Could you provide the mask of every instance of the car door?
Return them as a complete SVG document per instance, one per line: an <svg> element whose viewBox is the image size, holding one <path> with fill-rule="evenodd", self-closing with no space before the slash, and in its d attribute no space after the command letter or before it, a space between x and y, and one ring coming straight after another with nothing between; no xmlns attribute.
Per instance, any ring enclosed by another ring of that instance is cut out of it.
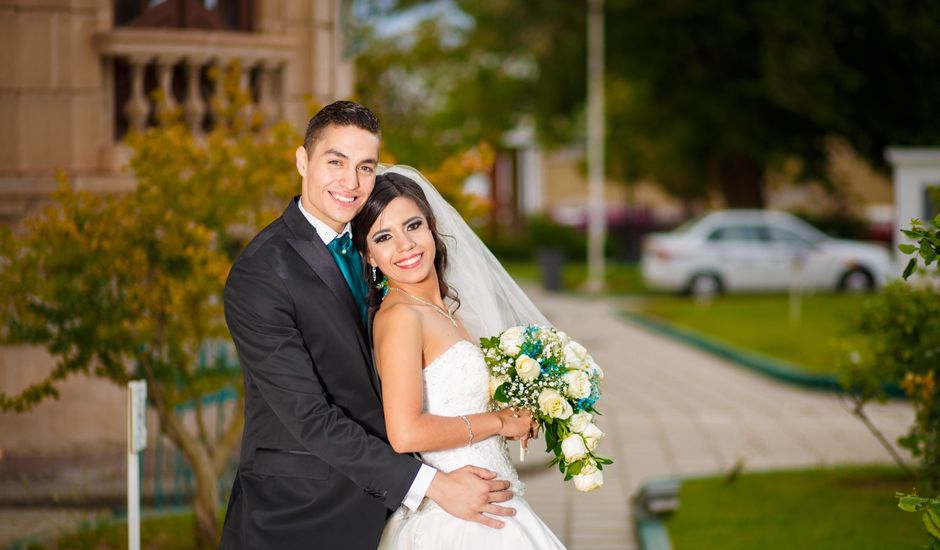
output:
<svg viewBox="0 0 940 550"><path fill-rule="evenodd" d="M708 254L712 262L712 268L721 278L726 290L760 290L766 287L765 281L771 273L772 256L767 250L763 231L755 224L730 224L712 230L706 237L705 244Z"/></svg>
<svg viewBox="0 0 940 550"><path fill-rule="evenodd" d="M774 273L770 274L772 284L780 288L788 288L792 285L799 285L805 288L830 287L834 278L833 263L826 253L815 244L789 228L768 224L765 228L768 250L772 251L772 261L775 267Z"/></svg>

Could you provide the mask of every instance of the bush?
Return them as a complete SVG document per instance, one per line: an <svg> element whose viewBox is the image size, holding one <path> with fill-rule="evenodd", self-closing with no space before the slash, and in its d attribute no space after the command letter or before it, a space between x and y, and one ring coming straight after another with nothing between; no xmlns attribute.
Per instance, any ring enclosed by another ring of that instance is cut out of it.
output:
<svg viewBox="0 0 940 550"><path fill-rule="evenodd" d="M866 303L858 320L857 329L868 337L861 345L850 353L843 371L843 383L859 400L884 399L882 382L894 382L904 388L914 408L916 417L909 433L898 440L899 445L911 451L912 455L920 460L920 469L925 480L934 488L940 488L940 403L935 382L940 368L940 292L929 286L916 288L902 282L898 282L885 287L881 293Z"/></svg>

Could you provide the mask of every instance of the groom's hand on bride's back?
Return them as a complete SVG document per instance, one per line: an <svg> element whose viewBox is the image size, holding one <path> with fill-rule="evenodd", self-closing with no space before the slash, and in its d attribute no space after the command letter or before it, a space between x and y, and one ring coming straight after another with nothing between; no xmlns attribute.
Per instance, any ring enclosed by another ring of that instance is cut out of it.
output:
<svg viewBox="0 0 940 550"><path fill-rule="evenodd" d="M427 496L451 515L469 521L474 521L493 528L502 528L505 523L484 514L496 516L515 516L515 509L494 504L507 501L513 497L508 481L495 479L496 474L492 471L468 465L449 473L437 472L427 492Z"/></svg>

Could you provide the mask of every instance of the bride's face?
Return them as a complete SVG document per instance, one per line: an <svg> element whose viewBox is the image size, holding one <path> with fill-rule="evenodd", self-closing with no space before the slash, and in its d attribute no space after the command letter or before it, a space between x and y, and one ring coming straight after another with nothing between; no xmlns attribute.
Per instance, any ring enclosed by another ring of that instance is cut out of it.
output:
<svg viewBox="0 0 940 550"><path fill-rule="evenodd" d="M378 268L393 282L415 284L426 280L433 271L436 251L433 237L426 218L413 199L398 196L387 205L368 232L367 245L367 257L370 264Z"/></svg>

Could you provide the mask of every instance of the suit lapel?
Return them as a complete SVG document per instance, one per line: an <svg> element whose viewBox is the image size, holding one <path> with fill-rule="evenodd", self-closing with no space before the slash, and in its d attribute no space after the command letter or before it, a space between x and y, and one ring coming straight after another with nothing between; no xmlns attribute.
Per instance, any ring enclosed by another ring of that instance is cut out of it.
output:
<svg viewBox="0 0 940 550"><path fill-rule="evenodd" d="M358 309L353 298L346 281L328 250L321 241L305 241L297 239L288 239L289 243L305 262L324 282L348 314L360 325Z"/></svg>
<svg viewBox="0 0 940 550"><path fill-rule="evenodd" d="M313 228L297 207L297 199L295 198L284 213L282 217L297 238L287 240L291 247L326 285L339 303L340 309L344 311L353 330L363 355L367 358L370 379L377 395L381 396L377 375L375 371L370 341L361 320L360 313L347 283L331 254Z"/></svg>

